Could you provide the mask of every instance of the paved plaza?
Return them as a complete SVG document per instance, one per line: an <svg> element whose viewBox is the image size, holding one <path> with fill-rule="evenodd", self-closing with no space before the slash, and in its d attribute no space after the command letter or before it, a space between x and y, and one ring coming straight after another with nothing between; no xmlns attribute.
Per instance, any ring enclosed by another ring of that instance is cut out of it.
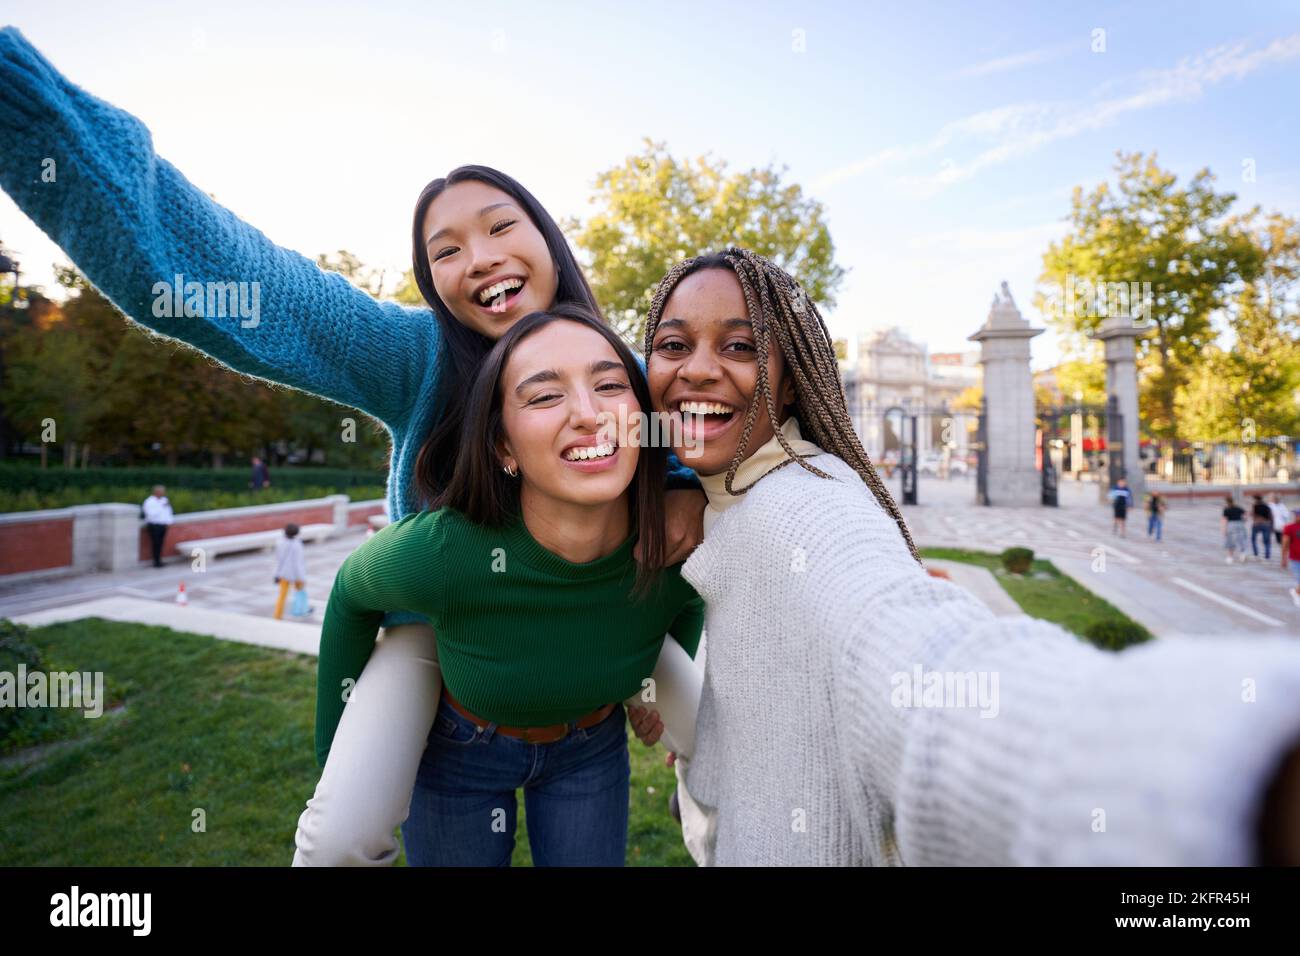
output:
<svg viewBox="0 0 1300 956"><path fill-rule="evenodd" d="M1276 542L1269 562L1248 557L1246 564L1226 565L1221 530L1222 498L1168 502L1161 543L1147 537L1147 516L1141 508L1130 509L1126 539L1112 535L1110 506L1099 502L1097 485L1062 480L1059 491L1060 506L1011 508L976 506L973 477L945 480L920 477L917 505L902 507L918 547L957 547L996 552L1012 546L1028 547L1158 635L1283 634L1300 635L1300 611L1288 597L1289 572L1282 572ZM888 483L892 494L900 495L897 478ZM996 487L989 494L996 502Z"/></svg>
<svg viewBox="0 0 1300 956"><path fill-rule="evenodd" d="M83 574L22 583L0 584L0 615L33 625L87 616L162 624L176 629L315 654L319 641L319 629L336 572L347 556L365 540L365 530L356 529L344 535L305 545L306 584L313 612L303 619L291 619L286 610L282 622L272 618L279 585L273 584L274 550L268 550L210 559L202 573L193 571L189 560L168 560L162 568L144 567L123 572ZM183 582L188 600L187 607L177 607L176 596Z"/></svg>

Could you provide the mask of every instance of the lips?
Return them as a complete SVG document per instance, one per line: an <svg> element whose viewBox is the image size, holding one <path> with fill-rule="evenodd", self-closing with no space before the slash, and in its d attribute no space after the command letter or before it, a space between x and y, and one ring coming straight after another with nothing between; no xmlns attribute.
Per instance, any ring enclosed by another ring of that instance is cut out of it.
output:
<svg viewBox="0 0 1300 956"><path fill-rule="evenodd" d="M592 444L583 443L573 445L566 449L561 455L564 460L569 461L595 460L612 456L617 450L618 446L612 442L600 442Z"/></svg>
<svg viewBox="0 0 1300 956"><path fill-rule="evenodd" d="M681 399L668 403L668 408L674 408L681 416L682 421L683 437L698 441L714 440L740 420L739 409L730 402L723 402L708 396L697 396L691 398Z"/></svg>
<svg viewBox="0 0 1300 956"><path fill-rule="evenodd" d="M604 472L614 468L621 457L621 447L611 442L595 443L584 442L569 446L560 456L561 461L568 467L581 472L588 473ZM589 455L593 457L575 458L570 455Z"/></svg>
<svg viewBox="0 0 1300 956"><path fill-rule="evenodd" d="M496 314L504 313L514 306L526 285L526 279L518 275L507 275L490 280L477 288L472 297L473 303L481 309Z"/></svg>

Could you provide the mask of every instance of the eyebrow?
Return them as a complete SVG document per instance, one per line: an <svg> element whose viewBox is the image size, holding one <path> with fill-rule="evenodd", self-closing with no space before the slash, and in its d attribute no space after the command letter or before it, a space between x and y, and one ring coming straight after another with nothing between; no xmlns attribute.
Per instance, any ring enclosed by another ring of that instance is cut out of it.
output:
<svg viewBox="0 0 1300 956"><path fill-rule="evenodd" d="M752 323L749 319L741 318L731 318L722 321L721 325L725 328L744 327L748 327L752 329ZM675 318L666 320L660 322L657 329L674 328L685 327L687 324L685 320L680 318Z"/></svg>
<svg viewBox="0 0 1300 956"><path fill-rule="evenodd" d="M482 217L494 210L506 206L513 206L512 202L501 202L486 206L478 211L478 217ZM451 230L451 227L444 227L433 234L426 242L426 248L438 239Z"/></svg>
<svg viewBox="0 0 1300 956"><path fill-rule="evenodd" d="M531 385L543 382L560 380L561 376L556 369L547 369L538 372L523 380L515 389L515 394L518 395ZM590 374L595 375L612 370L622 370L626 372L626 368L621 361L607 360L599 360L591 363L588 370Z"/></svg>

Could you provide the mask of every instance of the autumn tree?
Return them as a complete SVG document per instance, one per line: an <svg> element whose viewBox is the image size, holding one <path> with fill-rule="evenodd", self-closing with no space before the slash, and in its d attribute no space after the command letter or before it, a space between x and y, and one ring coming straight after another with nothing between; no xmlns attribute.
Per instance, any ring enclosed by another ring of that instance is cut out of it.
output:
<svg viewBox="0 0 1300 956"><path fill-rule="evenodd" d="M1139 364L1148 374L1144 418L1149 432L1173 437L1177 432L1176 396L1179 388L1197 366L1205 349L1217 339L1211 318L1243 284L1253 283L1260 273L1263 256L1249 228L1252 214L1230 215L1236 195L1213 190L1215 177L1205 168L1182 187L1174 174L1158 167L1156 155L1118 153L1117 183L1102 183L1087 195L1080 186L1073 192L1070 233L1045 252L1040 282L1059 290L1069 287L1093 289L1106 283L1149 284L1153 296L1144 306L1155 333L1138 340ZM1106 317L1106 308L1048 309L1052 322L1066 332L1094 332Z"/></svg>
<svg viewBox="0 0 1300 956"><path fill-rule="evenodd" d="M1262 264L1258 278L1234 297L1225 311L1227 343L1208 346L1175 400L1184 437L1196 440L1252 441L1258 438L1295 435L1300 429L1300 408L1296 405L1300 389L1300 252L1300 222L1274 212L1258 228L1255 233Z"/></svg>
<svg viewBox="0 0 1300 956"><path fill-rule="evenodd" d="M564 226L586 262L589 282L612 324L633 342L639 338L655 287L666 273L680 259L732 246L743 246L769 258L795 276L823 310L832 308L845 271L834 262L834 248L821 203L804 195L801 186L785 181L786 169L770 166L732 172L725 162L705 156L681 161L670 155L665 145L646 139L643 151L598 174L590 201L596 210L584 223L570 218Z"/></svg>

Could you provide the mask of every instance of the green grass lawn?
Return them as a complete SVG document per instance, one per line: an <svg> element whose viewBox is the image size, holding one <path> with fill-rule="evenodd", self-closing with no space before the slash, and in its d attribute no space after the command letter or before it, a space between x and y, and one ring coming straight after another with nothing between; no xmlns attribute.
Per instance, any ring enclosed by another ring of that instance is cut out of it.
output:
<svg viewBox="0 0 1300 956"><path fill-rule="evenodd" d="M1049 560L1035 559L1028 574L1022 576L1007 573L998 554L954 548L923 548L919 551L923 558L945 559L982 566L990 570L1004 589L1026 614L1055 623L1083 638L1089 625L1101 620L1135 623L1115 607L1059 571Z"/></svg>
<svg viewBox="0 0 1300 956"><path fill-rule="evenodd" d="M0 866L129 866L290 865L297 819L318 780L313 738L316 659L152 626L89 619L33 629L26 636L44 656L43 670L104 671L109 701L102 718L61 720L61 739L11 752L0 761ZM628 865L693 865L666 802L676 782L661 745L647 750L629 731L631 774ZM531 865L521 796L514 865ZM191 824L200 808L206 817L206 832L195 832Z"/></svg>

